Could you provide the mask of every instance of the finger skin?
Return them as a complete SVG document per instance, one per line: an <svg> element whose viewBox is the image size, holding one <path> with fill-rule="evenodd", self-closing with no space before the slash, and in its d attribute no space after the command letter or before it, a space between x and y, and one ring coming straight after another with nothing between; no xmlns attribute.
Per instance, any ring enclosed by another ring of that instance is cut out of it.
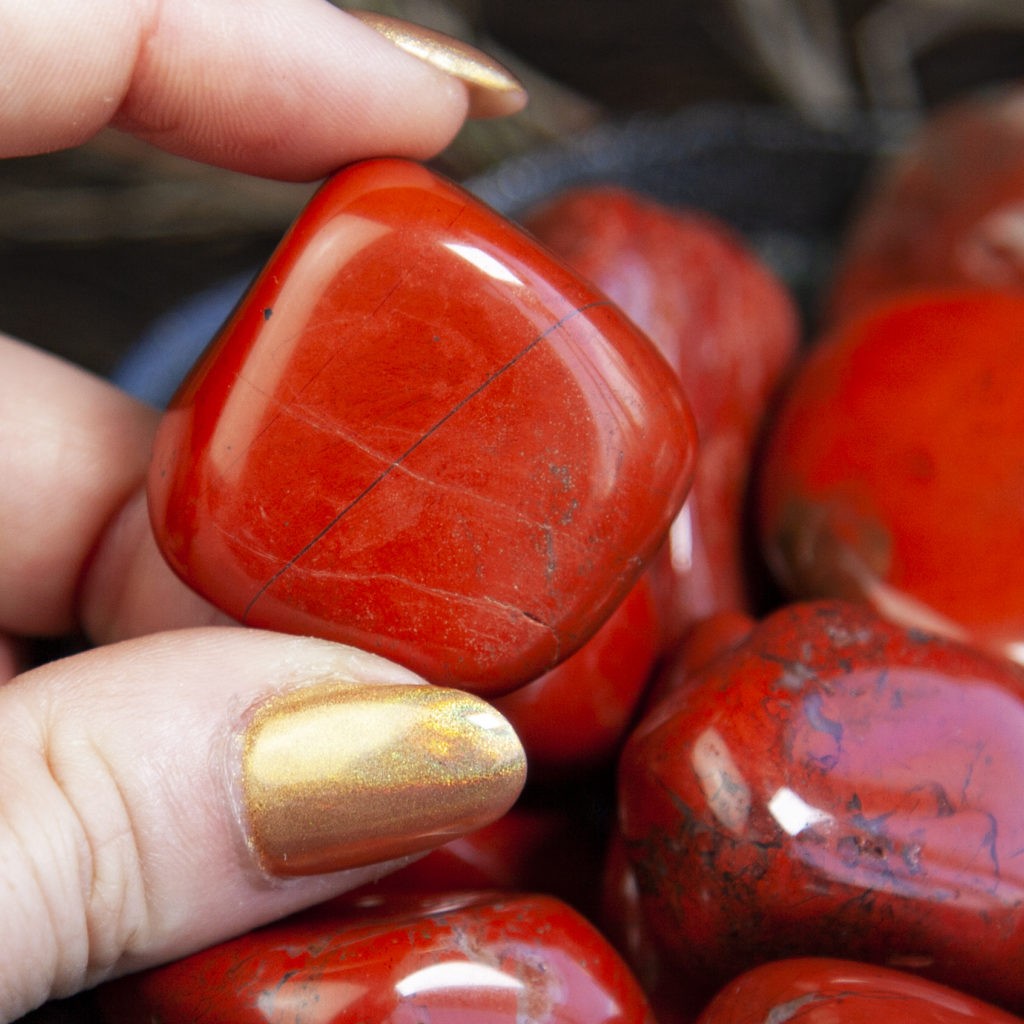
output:
<svg viewBox="0 0 1024 1024"><path fill-rule="evenodd" d="M164 961L250 928L378 876L389 864L285 882L270 880L256 868L245 845L232 795L232 739L246 710L275 689L330 676L365 682L413 682L416 678L373 657L330 644L233 628L176 629L223 618L178 582L159 556L145 512L143 485L157 413L58 359L0 337L0 641L0 879L0 912L7 954L0 958L0 1023L16 1019L49 998L73 993L104 978ZM324 0L55 0L39 4L0 0L0 157L25 156L79 144L110 124L187 158L264 176L310 181L361 157L392 155L424 159L438 152L459 130L467 113L466 86L402 51ZM16 636L56 634L83 626L100 642L139 635L16 676Z"/></svg>
<svg viewBox="0 0 1024 1024"><path fill-rule="evenodd" d="M239 763L235 743L243 718L256 702L283 688L330 679L390 684L423 682L381 659L329 643L244 630L211 628L167 633L92 651L33 670L0 687L0 719L4 724L4 743L0 745L0 918L4 923L4 956L0 958L0 1022L11 1021L49 998L71 994L108 977L179 957L376 877L392 864L284 881L260 873L246 847L233 795Z"/></svg>
<svg viewBox="0 0 1024 1024"><path fill-rule="evenodd" d="M0 496L0 630L16 634L57 634L74 628L77 619L75 604L78 581L109 522L142 482L157 414L98 379L37 350L0 337L0 478L6 482Z"/></svg>
<svg viewBox="0 0 1024 1024"><path fill-rule="evenodd" d="M171 152L232 169L284 179L313 180L360 156L388 154L424 159L444 147L464 121L468 103L465 85L404 52L325 0L91 0L53 0L29 5L20 0L0 0L0 157L43 152L78 145L111 123Z"/></svg>
<svg viewBox="0 0 1024 1024"><path fill-rule="evenodd" d="M141 481L130 497L118 510L109 522L79 582L75 615L83 631L97 643L108 643L141 636L157 631L201 625L235 624L234 620L211 605L185 585L169 568L157 546L150 523L144 490Z"/></svg>
<svg viewBox="0 0 1024 1024"><path fill-rule="evenodd" d="M98 642L166 628L226 621L180 583L159 557L148 525L142 492L157 412L126 396L102 380L28 346L0 336L0 477L5 483L0 495L0 633L19 635L55 635L84 626Z"/></svg>
<svg viewBox="0 0 1024 1024"><path fill-rule="evenodd" d="M232 628L182 629L96 649L16 676L12 636L62 633L84 624L97 642L222 618L171 575L156 551L141 492L157 415L96 378L9 339L0 338L0 654L0 878L0 914L8 953L0 959L0 1022L13 1020L49 998L70 994L111 975L172 959L380 875L382 866L287 882L271 880L255 868L242 839L231 791L232 737L247 707L280 687L331 676L363 681L413 681L409 674L372 657L321 642ZM110 124L182 156L249 173L295 180L313 180L361 156L429 157L447 145L467 115L465 85L393 46L371 29L322 0L54 0L37 4L0 0L0 157L28 155L80 144Z"/></svg>

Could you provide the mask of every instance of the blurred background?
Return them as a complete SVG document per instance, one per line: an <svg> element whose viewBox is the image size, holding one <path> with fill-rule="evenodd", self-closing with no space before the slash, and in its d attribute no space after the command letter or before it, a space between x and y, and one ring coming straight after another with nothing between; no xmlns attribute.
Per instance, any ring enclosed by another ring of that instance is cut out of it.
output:
<svg viewBox="0 0 1024 1024"><path fill-rule="evenodd" d="M520 154L583 136L602 125L689 108L716 109L720 105L781 109L820 131L844 133L851 124L910 127L931 108L967 91L1021 76L1024 66L1024 4L1019 0L394 0L361 6L391 13L475 42L503 60L528 83L534 101L526 112L507 121L472 123L436 164L457 180L474 179ZM149 324L188 295L260 263L268 254L313 187L261 181L198 166L154 151L112 131L73 151L0 163L0 323L4 330L102 373L110 372Z"/></svg>

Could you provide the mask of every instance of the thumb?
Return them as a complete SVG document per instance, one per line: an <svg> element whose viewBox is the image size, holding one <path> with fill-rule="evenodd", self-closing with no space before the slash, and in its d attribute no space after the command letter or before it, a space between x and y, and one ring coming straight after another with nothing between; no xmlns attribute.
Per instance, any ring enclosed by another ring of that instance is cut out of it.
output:
<svg viewBox="0 0 1024 1024"><path fill-rule="evenodd" d="M380 658L325 642L227 627L165 633L98 649L33 670L0 688L0 875L0 910L7 952L0 960L0 1022L11 1021L50 998L67 996L106 978L184 955L376 877L403 859L498 817L514 802L525 776L522 750L505 720L479 698L431 686Z"/></svg>

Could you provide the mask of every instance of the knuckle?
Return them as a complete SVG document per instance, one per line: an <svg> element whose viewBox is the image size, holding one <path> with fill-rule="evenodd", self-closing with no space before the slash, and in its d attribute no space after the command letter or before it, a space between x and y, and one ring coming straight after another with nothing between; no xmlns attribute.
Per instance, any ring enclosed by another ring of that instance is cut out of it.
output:
<svg viewBox="0 0 1024 1024"><path fill-rule="evenodd" d="M146 895L138 841L130 807L106 758L80 722L20 703L13 688L2 695L0 713L7 734L0 751L0 859L12 882L0 896L0 917L14 922L10 948L21 949L20 957L0 966L0 1013L6 1011L5 999L22 1012L47 998L68 995L107 976L146 927Z"/></svg>

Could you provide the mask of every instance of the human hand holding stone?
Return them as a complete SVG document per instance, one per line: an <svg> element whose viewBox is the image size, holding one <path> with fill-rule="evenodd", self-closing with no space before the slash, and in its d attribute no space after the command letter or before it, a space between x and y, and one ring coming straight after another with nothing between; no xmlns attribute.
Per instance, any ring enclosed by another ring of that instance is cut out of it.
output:
<svg viewBox="0 0 1024 1024"><path fill-rule="evenodd" d="M5 485L0 500L0 795L1 912L7 953L0 963L0 1021L11 1021L49 998L69 995L108 977L185 954L381 874L382 866L498 816L514 800L523 779L522 751L504 720L477 699L432 687L395 665L339 645L236 628L184 587L164 564L152 539L142 489L158 414L99 380L15 340L1 339L0 416ZM26 5L2 0L4 58L0 75L0 157L26 155L79 144L110 124L169 151L244 172L290 179L314 179L353 159L382 154L425 158L444 147L468 115L512 113L525 99L517 83L474 52L390 22L364 24L318 0L229 0ZM450 786L451 778L432 779L419 755L439 733L455 748L460 800L435 800L433 812L404 799L404 783ZM96 648L19 674L19 639L82 629ZM402 772L382 768L374 753L403 750Z"/></svg>

